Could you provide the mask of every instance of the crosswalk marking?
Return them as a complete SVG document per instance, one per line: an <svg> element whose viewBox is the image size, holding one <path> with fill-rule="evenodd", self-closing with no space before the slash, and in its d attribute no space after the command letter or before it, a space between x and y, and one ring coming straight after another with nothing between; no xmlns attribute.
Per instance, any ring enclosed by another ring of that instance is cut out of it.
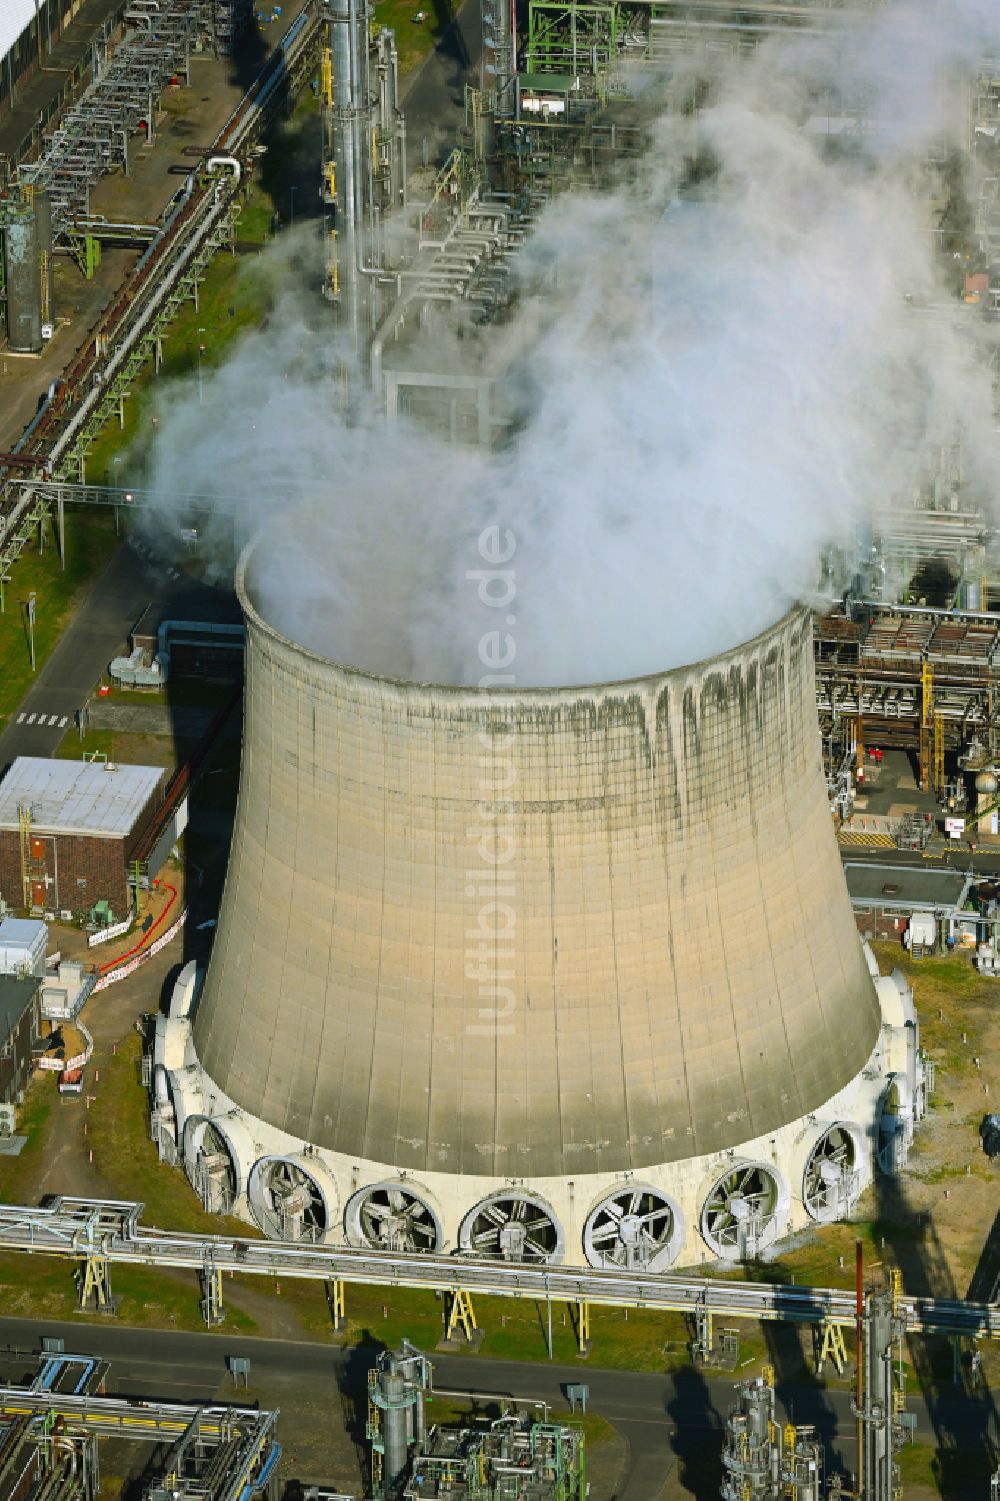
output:
<svg viewBox="0 0 1000 1501"><path fill-rule="evenodd" d="M65 728L69 722L69 716L64 714L43 712L34 712L20 711L16 717L16 723L20 725L51 728L57 727L61 729Z"/></svg>

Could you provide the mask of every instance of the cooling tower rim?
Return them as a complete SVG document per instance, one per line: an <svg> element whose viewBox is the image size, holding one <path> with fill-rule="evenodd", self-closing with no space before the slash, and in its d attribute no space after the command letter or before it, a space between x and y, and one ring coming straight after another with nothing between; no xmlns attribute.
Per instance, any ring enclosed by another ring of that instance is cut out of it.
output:
<svg viewBox="0 0 1000 1501"><path fill-rule="evenodd" d="M567 685L519 685L514 688L492 688L399 678L373 672L324 655L286 635L264 617L252 599L248 571L254 551L264 535L259 532L240 554L235 573L235 590L247 623L277 643L309 661L350 681L384 687L405 694L432 693L435 697L446 696L457 701L481 701L486 698L499 704L517 702L527 699L575 701L588 694L646 690L673 680L678 682L708 674L712 669L749 654L758 655L772 639L777 640L789 633L795 623L808 619L812 613L810 606L797 601L777 620L752 637L712 656L637 677Z"/></svg>

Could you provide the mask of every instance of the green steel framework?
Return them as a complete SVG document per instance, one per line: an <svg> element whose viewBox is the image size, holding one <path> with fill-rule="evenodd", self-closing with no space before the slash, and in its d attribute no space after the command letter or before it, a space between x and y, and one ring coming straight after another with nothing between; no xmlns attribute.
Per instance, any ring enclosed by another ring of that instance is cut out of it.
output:
<svg viewBox="0 0 1000 1501"><path fill-rule="evenodd" d="M620 50L622 7L614 0L596 0L583 4L568 3L564 0L529 0L527 67L533 73L575 73L582 70L596 75L607 71Z"/></svg>

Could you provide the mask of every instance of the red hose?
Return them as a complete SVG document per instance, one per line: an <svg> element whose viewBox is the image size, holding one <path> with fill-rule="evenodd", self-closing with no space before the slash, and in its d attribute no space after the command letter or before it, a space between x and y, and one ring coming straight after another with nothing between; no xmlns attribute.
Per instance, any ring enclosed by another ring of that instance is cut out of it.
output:
<svg viewBox="0 0 1000 1501"><path fill-rule="evenodd" d="M101 976L108 971L121 965L143 949L149 939L155 931L163 922L177 897L177 889L164 881L163 887L171 893L170 899L159 917L144 934L139 943L127 952L99 968L98 972Z"/></svg>

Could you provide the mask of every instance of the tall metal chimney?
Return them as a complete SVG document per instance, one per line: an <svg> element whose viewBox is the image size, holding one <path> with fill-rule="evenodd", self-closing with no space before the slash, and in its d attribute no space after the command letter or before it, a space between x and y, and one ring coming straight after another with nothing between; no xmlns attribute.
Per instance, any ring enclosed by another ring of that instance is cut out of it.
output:
<svg viewBox="0 0 1000 1501"><path fill-rule="evenodd" d="M321 92L324 144L322 196L326 207L324 291L341 309L343 323L355 352L362 355L378 319L377 287L385 262L382 228L385 215L404 202L404 125L398 105L398 68L394 32L382 29L372 46L369 39L370 13L367 0L326 0L327 45L321 56Z"/></svg>

